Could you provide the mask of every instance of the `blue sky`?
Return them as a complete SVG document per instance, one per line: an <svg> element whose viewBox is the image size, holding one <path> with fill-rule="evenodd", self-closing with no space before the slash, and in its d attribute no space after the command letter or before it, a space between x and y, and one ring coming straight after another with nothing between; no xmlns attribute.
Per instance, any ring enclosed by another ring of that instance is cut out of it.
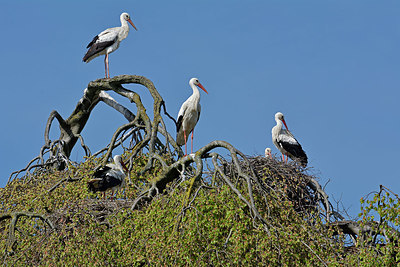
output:
<svg viewBox="0 0 400 267"><path fill-rule="evenodd" d="M120 26L119 15L126 10L139 31L132 30L117 51L110 55L110 76L125 74L143 75L152 80L166 102L168 112L175 117L182 103L192 93L188 83L190 78L197 76L209 93L201 96L202 114L195 132L195 150L214 140L226 140L248 155L263 154L265 147L272 147L274 154L278 152L271 142L271 129L275 124L274 115L278 110L284 113L289 127L308 154L311 172L320 177L320 183L324 185L332 200L341 201L353 217L358 212L360 198L384 185L400 194L397 151L400 147L399 99L400 69L400 1L349 1L150 1L81 1L59 3L55 1L1 1L0 6L0 23L2 27L1 51L2 121L0 160L0 186L4 186L11 172L24 167L36 155L43 144L44 127L50 112L55 109L65 118L69 116L91 80L104 77L103 57L95 59L88 64L82 62L86 46L96 34L109 27ZM101 102L94 110L82 134L93 152L107 145L116 128L125 122L124 118ZM85 152L77 145L71 156L72 160L80 161ZM150 103L150 96L138 85L130 88L142 94L145 102ZM58 136L58 125L54 123L51 134L53 139ZM129 106L129 102L113 94L116 99ZM168 122L169 131L175 136L173 124Z"/></svg>

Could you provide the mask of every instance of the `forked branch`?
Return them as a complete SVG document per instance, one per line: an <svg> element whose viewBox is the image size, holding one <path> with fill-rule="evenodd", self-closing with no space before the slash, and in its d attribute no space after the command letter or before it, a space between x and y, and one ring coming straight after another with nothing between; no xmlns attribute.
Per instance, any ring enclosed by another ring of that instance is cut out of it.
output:
<svg viewBox="0 0 400 267"><path fill-rule="evenodd" d="M18 221L20 217L25 216L31 218L39 218L44 224L49 226L51 230L55 228L52 222L46 217L40 214L35 213L31 212L13 212L11 213L1 214L0 217L0 221L7 219L11 219L9 226L8 232L7 247L7 252L12 253L14 249L13 249L16 242L15 232Z"/></svg>

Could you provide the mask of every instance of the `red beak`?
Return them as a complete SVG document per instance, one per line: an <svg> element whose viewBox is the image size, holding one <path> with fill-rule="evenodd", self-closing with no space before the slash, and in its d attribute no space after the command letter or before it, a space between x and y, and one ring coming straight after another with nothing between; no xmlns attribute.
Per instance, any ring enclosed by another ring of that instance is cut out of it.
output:
<svg viewBox="0 0 400 267"><path fill-rule="evenodd" d="M129 171L122 159L121 160L121 164L128 174Z"/></svg>
<svg viewBox="0 0 400 267"><path fill-rule="evenodd" d="M137 29L133 23L130 19L126 20L133 26L136 31Z"/></svg>
<svg viewBox="0 0 400 267"><path fill-rule="evenodd" d="M208 94L207 90L203 87L201 83L196 84L204 91Z"/></svg>
<svg viewBox="0 0 400 267"><path fill-rule="evenodd" d="M289 131L285 121L283 118L282 121L288 131Z"/></svg>

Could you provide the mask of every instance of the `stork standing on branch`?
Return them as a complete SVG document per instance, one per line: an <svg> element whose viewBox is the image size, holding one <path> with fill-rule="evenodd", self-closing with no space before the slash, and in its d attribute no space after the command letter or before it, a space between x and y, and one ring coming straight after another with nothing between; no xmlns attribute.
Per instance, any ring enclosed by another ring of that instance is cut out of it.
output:
<svg viewBox="0 0 400 267"><path fill-rule="evenodd" d="M114 191L117 190L125 184L125 177L128 170L122 159L121 155L115 155L114 158L114 163L110 163L103 167L97 170L93 175L94 178L88 182L88 186L89 190L95 193L99 191L103 193L103 198L105 198L105 192L111 189L112 193L112 197L114 195ZM124 169L126 172L125 174Z"/></svg>
<svg viewBox="0 0 400 267"><path fill-rule="evenodd" d="M272 140L274 144L282 154L282 158L284 162L287 162L287 157L285 161L285 155L296 161L299 161L303 167L307 167L306 166L308 162L307 156L299 143L288 129L285 121L284 116L280 111L275 114L275 120L277 125L272 128ZM285 126L287 130L283 129L282 122Z"/></svg>
<svg viewBox="0 0 400 267"><path fill-rule="evenodd" d="M208 94L206 90L197 78L192 78L189 82L189 84L193 90L193 94L183 103L178 114L177 123L177 134L176 141L179 146L185 145L185 155L187 155L187 143L188 135L192 132L191 139L191 153L193 153L193 141L194 129L199 119L201 110L200 101L200 93L196 86L199 87Z"/></svg>
<svg viewBox="0 0 400 267"><path fill-rule="evenodd" d="M121 27L116 27L107 29L96 36L93 39L87 46L89 49L83 58L83 61L87 63L91 61L92 59L105 54L105 78L110 78L109 67L109 60L108 58L110 53L118 49L120 42L125 39L128 35L129 31L128 21L136 31L137 29L131 20L129 13L123 13L120 15Z"/></svg>

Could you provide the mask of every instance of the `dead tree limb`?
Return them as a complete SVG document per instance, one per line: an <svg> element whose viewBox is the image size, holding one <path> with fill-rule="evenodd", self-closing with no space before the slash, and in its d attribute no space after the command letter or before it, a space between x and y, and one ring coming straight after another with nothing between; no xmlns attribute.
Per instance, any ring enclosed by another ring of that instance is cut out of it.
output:
<svg viewBox="0 0 400 267"><path fill-rule="evenodd" d="M41 220L51 228L49 229L53 229L55 228L53 224L48 218L43 215L31 212L14 212L10 213L2 214L0 216L0 221L7 219L11 219L8 231L7 248L7 252L12 253L14 250L14 246L16 242L15 232L16 226L20 217L25 216L31 218L38 218Z"/></svg>
<svg viewBox="0 0 400 267"><path fill-rule="evenodd" d="M328 227L333 227L333 236L341 234L349 235L352 239L355 246L356 243L362 244L366 241L366 245L375 245L383 240L379 237L384 237L385 243L395 242L396 246L400 237L400 233L396 224L390 225L390 221L395 221L398 217L398 213L394 212L395 217L387 218L386 216L390 217L390 213L380 212L378 210L379 221L375 221L373 217L369 217L369 219L361 221L345 220L344 219L334 222L325 224ZM380 191L375 193L374 200L378 200L375 204L377 209L385 207L387 203L391 203L395 201L388 195L391 194L399 201L400 199L398 195L383 185L380 185Z"/></svg>
<svg viewBox="0 0 400 267"><path fill-rule="evenodd" d="M107 152L101 164L105 164L116 146L115 143L122 145L124 139L118 138L121 133L129 129L134 129L137 136L142 136L141 130L145 135L134 144L132 158L140 151L146 148L153 154L156 150L156 144L162 144L156 134L161 133L167 141L165 145L160 147L166 147L168 154L172 157L173 153L182 154L181 149L167 131L162 117L160 113L162 106L164 109L164 113L171 117L166 113L165 104L162 98L151 81L145 77L134 75L122 75L107 79L100 79L90 82L84 92L83 96L79 101L71 115L66 120L56 111L52 111L47 121L45 132L45 143L40 152L39 157L31 161L25 169L15 172L10 175L9 182L14 177L27 170L38 167L44 168L48 166L62 170L67 166L71 152L79 138L87 156L91 153L89 148L85 144L81 135L80 135L90 116L93 109L100 101L105 103L119 112L128 120L128 123L118 128L107 147ZM154 100L153 107L154 116L152 121L148 116L140 98L139 94L130 90L123 88L123 84L139 84L147 88ZM137 114L135 114L112 98L106 91L113 91L135 103L137 110ZM60 132L59 140L51 141L49 135L54 118L56 118L59 124ZM153 159L152 157L147 164L144 171L148 170L152 167ZM49 152L49 157L46 161L43 156ZM169 145L173 145L174 151L169 150ZM41 160L38 164L33 165L37 160Z"/></svg>
<svg viewBox="0 0 400 267"><path fill-rule="evenodd" d="M135 115L128 109L119 103L106 92L105 91L101 91L100 94L100 100L116 110L122 114L128 121L132 121L135 119Z"/></svg>

